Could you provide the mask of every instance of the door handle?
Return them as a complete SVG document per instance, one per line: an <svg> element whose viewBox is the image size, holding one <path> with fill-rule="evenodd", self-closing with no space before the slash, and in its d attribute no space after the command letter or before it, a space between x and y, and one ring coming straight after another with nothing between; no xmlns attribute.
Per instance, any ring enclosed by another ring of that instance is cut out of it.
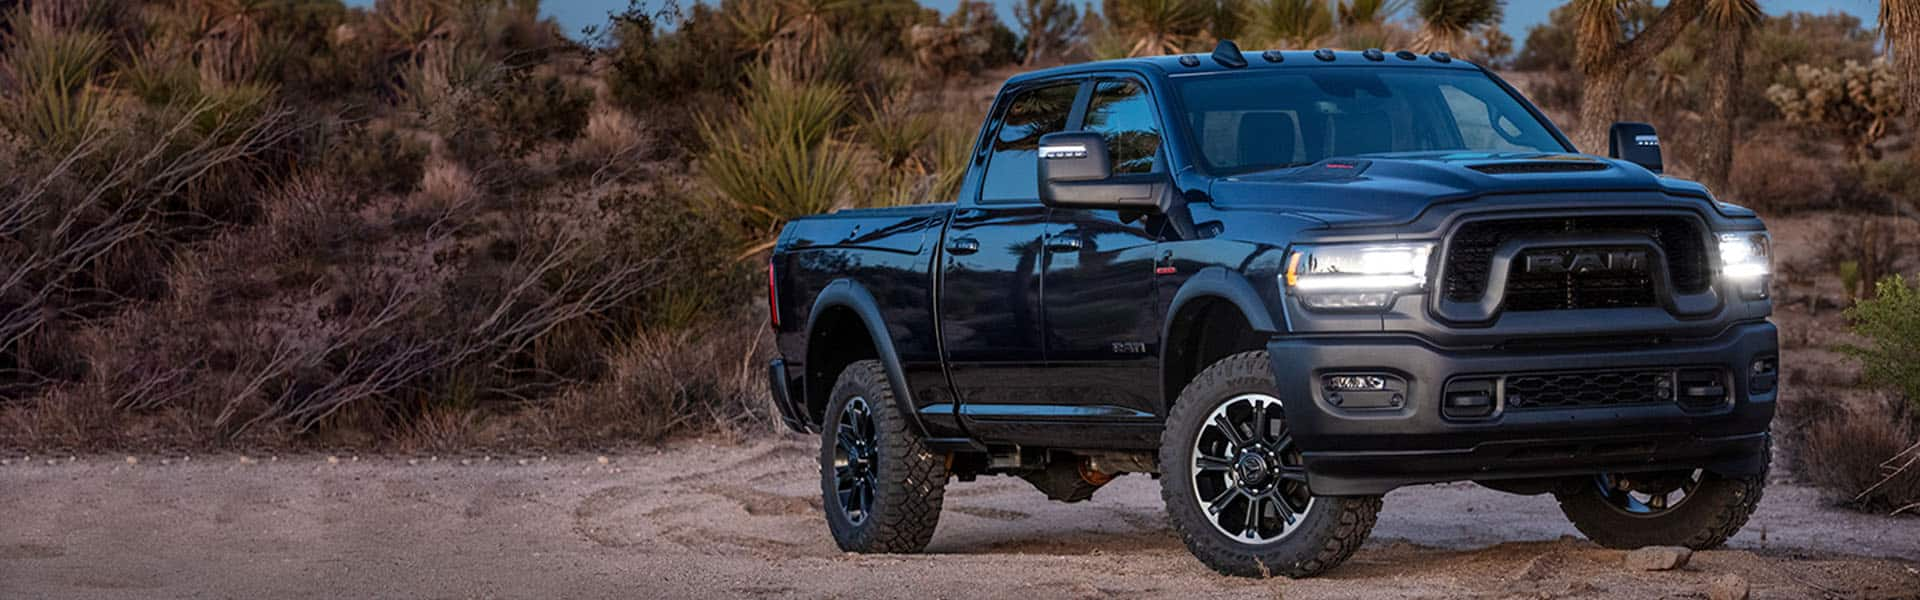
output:
<svg viewBox="0 0 1920 600"><path fill-rule="evenodd" d="M955 255L970 255L979 251L980 247L979 242L972 238L957 238L949 241L946 247L947 253Z"/></svg>
<svg viewBox="0 0 1920 600"><path fill-rule="evenodd" d="M1083 247L1083 243L1078 237L1067 234L1060 234L1052 237L1047 240L1046 245L1047 250L1051 252L1075 252L1080 251Z"/></svg>

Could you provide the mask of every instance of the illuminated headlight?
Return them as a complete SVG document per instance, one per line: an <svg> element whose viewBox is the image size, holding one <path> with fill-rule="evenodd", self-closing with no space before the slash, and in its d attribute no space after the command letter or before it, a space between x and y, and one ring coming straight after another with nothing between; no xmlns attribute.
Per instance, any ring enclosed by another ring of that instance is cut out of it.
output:
<svg viewBox="0 0 1920 600"><path fill-rule="evenodd" d="M1769 234L1745 232L1743 233L1723 233L1719 235L1719 248L1722 276L1731 280L1748 281L1756 280L1770 274L1771 245Z"/></svg>
<svg viewBox="0 0 1920 600"><path fill-rule="evenodd" d="M1387 307L1397 295L1426 289L1432 243L1397 243L1393 244L1357 244L1298 247L1288 256L1283 283L1305 306L1318 309L1381 309Z"/></svg>

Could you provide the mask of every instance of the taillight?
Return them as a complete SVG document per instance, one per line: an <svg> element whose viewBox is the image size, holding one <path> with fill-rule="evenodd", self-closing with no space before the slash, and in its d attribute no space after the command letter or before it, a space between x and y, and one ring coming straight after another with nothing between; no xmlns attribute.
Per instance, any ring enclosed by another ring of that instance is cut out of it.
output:
<svg viewBox="0 0 1920 600"><path fill-rule="evenodd" d="M771 326L777 330L780 326L780 314L777 296L777 289L775 284L774 263L770 258L767 269L767 286L768 302Z"/></svg>

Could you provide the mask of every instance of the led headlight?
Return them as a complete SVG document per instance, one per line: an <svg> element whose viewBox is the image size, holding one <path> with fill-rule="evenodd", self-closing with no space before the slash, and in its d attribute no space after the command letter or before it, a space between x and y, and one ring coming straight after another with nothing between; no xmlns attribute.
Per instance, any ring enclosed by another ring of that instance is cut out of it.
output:
<svg viewBox="0 0 1920 600"><path fill-rule="evenodd" d="M1282 283L1307 307L1318 309L1384 309L1400 294L1422 291L1426 288L1429 262L1433 245L1428 243L1394 243L1390 244L1351 244L1297 247L1288 257Z"/></svg>
<svg viewBox="0 0 1920 600"><path fill-rule="evenodd" d="M1718 236L1722 277L1735 280L1754 280L1770 274L1771 243L1769 235L1765 233L1751 232L1723 233Z"/></svg>
<svg viewBox="0 0 1920 600"><path fill-rule="evenodd" d="M1769 297L1771 246L1769 234L1761 232L1719 233L1720 274L1722 278L1733 284L1744 299L1755 300Z"/></svg>

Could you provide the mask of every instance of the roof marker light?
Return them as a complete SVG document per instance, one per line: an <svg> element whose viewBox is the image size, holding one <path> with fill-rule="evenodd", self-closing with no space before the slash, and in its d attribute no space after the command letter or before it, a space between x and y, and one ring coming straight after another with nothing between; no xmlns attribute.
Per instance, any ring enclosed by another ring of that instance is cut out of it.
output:
<svg viewBox="0 0 1920 600"><path fill-rule="evenodd" d="M1406 50L1400 50L1395 53L1395 57L1408 61L1413 61L1418 59L1418 55L1413 52Z"/></svg>
<svg viewBox="0 0 1920 600"><path fill-rule="evenodd" d="M1363 51L1363 57L1370 61L1378 62L1384 60L1384 55L1383 51L1377 48L1369 48Z"/></svg>
<svg viewBox="0 0 1920 600"><path fill-rule="evenodd" d="M1178 60L1181 65L1187 67L1199 67L1200 61L1196 56L1190 55L1181 55Z"/></svg>
<svg viewBox="0 0 1920 600"><path fill-rule="evenodd" d="M1265 50L1261 56L1266 62L1275 63L1279 63L1284 61L1284 55L1281 51L1275 50Z"/></svg>
<svg viewBox="0 0 1920 600"><path fill-rule="evenodd" d="M1322 48L1314 51L1315 58L1322 61L1331 62L1335 60L1335 56L1334 51L1328 48Z"/></svg>
<svg viewBox="0 0 1920 600"><path fill-rule="evenodd" d="M1427 56L1436 62L1443 63L1449 63L1453 60L1449 53L1442 51L1434 51Z"/></svg>

